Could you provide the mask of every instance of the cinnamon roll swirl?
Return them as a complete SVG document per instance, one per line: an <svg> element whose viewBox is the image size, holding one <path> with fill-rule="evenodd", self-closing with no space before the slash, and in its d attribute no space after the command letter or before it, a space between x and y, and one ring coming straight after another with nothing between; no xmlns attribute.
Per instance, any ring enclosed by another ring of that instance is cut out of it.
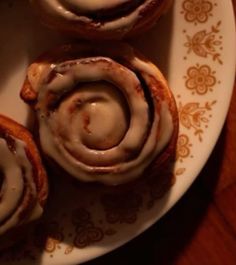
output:
<svg viewBox="0 0 236 265"><path fill-rule="evenodd" d="M31 0L32 4L44 23L51 27L85 39L119 39L137 34L146 30L154 24L157 20L167 9L173 0L92 0Z"/></svg>
<svg viewBox="0 0 236 265"><path fill-rule="evenodd" d="M173 154L178 130L178 121L175 101L165 79L159 70L150 62L128 45L120 43L109 43L97 45L86 43L77 45L68 45L55 49L40 58L28 68L28 73L21 92L21 96L27 103L32 104L37 114L39 126L39 137L43 152L71 175L82 181L89 182L100 182L110 185L116 185L126 183L137 178L142 175L149 165L153 164L157 167Z"/></svg>
<svg viewBox="0 0 236 265"><path fill-rule="evenodd" d="M4 116L0 115L0 249L4 248L15 241L15 238L22 226L40 217L41 216L48 192L48 186L46 174L42 165L40 157L31 135L25 128L14 121Z"/></svg>

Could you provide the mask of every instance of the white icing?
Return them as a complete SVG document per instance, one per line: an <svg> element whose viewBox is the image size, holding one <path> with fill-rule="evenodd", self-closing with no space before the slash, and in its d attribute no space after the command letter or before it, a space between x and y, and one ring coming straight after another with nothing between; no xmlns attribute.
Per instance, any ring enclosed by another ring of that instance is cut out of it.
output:
<svg viewBox="0 0 236 265"><path fill-rule="evenodd" d="M160 99L160 112L155 111L154 119L150 125L148 106L140 87L141 85L136 75L129 69L105 57L94 57L59 63L50 70L46 68L42 74L43 78L34 89L39 92L37 108L40 127L40 139L43 150L68 172L77 178L84 181L98 181L112 185L124 183L136 178L142 174L147 167L169 142L173 132L173 123L171 113L167 104ZM156 77L162 86L167 86L166 82L158 70L152 65L135 58L130 62L136 71L140 72L148 85L150 76ZM62 97L64 92L69 93L55 109L50 111L47 106L47 99L51 92ZM84 129L83 112L89 117L88 131ZM101 81L107 81L110 85L101 85ZM117 88L122 92L122 96L115 91ZM47 78L54 72L54 79ZM129 113L125 110L127 105L129 109ZM159 109L155 105L155 110Z"/></svg>
<svg viewBox="0 0 236 265"><path fill-rule="evenodd" d="M6 144L5 140L1 139L0 140L1 168L5 176L5 179L3 183L2 192L2 198L0 206L0 222L2 222L9 214L9 213L13 212L21 198L22 192L23 192L24 184L21 174L21 169L18 164L15 156L11 153Z"/></svg>
<svg viewBox="0 0 236 265"><path fill-rule="evenodd" d="M66 22L81 22L81 27L84 27L84 23L87 24L93 23L93 27L96 27L96 30L101 31L119 31L124 34L131 29L139 18L141 13L146 7L146 6L150 5L153 0L146 0L139 4L136 8L126 15L122 15L116 19L104 22L104 21L99 22L98 20L93 21L93 19L85 15L81 15L82 10L92 13L96 14L96 12L102 8L107 9L120 4L127 2L131 2L131 0L115 0L111 1L103 0L98 1L94 0L86 1L82 0L76 1L78 0L30 0L35 3L33 4L37 7L43 12L50 16L54 17L56 20L60 20Z"/></svg>
<svg viewBox="0 0 236 265"><path fill-rule="evenodd" d="M26 156L24 148L24 143L18 139L14 139L15 141L15 151L14 153L10 151L5 140L0 137L0 165L1 171L3 175L3 184L1 189L0 212L0 234L5 232L11 228L19 224L23 220L19 220L19 216L24 209L21 204L23 196L32 196L31 200L35 200L35 204L33 208L34 215L28 217L27 221L31 220L40 216L42 212L41 208L36 200L36 190L32 174L32 169L31 165ZM22 169L24 169L25 180L23 177L22 173ZM27 185L27 188L24 187Z"/></svg>
<svg viewBox="0 0 236 265"><path fill-rule="evenodd" d="M120 5L129 2L133 1L131 0L59 0L59 2L60 2L66 6L68 6L74 9L74 10L90 12L95 12L98 10L105 9L109 9Z"/></svg>

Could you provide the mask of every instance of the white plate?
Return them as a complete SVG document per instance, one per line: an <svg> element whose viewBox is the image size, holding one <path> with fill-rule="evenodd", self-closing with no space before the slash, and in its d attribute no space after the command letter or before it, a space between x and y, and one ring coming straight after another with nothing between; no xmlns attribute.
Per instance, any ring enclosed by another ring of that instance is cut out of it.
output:
<svg viewBox="0 0 236 265"><path fill-rule="evenodd" d="M230 0L176 0L173 7L166 16L161 19L156 27L133 42L141 51L152 59L165 74L174 92L179 107L180 119L180 132L178 144L178 159L173 173L176 177L176 181L170 190L160 199L160 193L156 185L147 185L140 190L135 190L127 195L121 196L113 196L99 192L91 188L86 189L74 187L69 180L52 187L48 211L42 224L37 229L30 243L1 257L0 264L56 264L76 264L87 261L106 253L122 245L147 229L169 210L187 190L202 168L210 154L217 140L226 116L231 96L235 71L235 31L232 5ZM57 34L43 27L33 15L27 1L7 0L0 2L1 13L0 20L0 112L5 114L20 122L29 126L29 111L18 95L24 78L26 66L43 51L55 44L69 42ZM42 240L48 236L46 243L42 245Z"/></svg>

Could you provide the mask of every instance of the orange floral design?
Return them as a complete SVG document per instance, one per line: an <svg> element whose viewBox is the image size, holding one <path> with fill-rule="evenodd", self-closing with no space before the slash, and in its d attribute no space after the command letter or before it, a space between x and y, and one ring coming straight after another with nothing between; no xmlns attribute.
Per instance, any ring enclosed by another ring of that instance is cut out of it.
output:
<svg viewBox="0 0 236 265"><path fill-rule="evenodd" d="M139 210L142 204L142 196L132 191L128 191L130 192L126 192L114 194L106 193L108 194L103 194L101 198L102 206L103 204L106 214L106 218L107 222L113 224L118 222L121 223L126 223L131 224L135 222L137 218L137 213Z"/></svg>
<svg viewBox="0 0 236 265"><path fill-rule="evenodd" d="M188 49L187 53L189 54L193 52L198 56L206 58L208 55L212 57L213 61L217 61L219 64L223 64L223 62L220 57L221 57L221 55L218 49L222 49L221 44L222 44L221 37L222 36L218 37L217 35L220 31L219 28L221 24L221 21L219 21L216 26L212 26L210 31L208 32L205 30L200 31L193 35L192 37L186 34L187 40L188 41L184 44Z"/></svg>
<svg viewBox="0 0 236 265"><path fill-rule="evenodd" d="M70 245L68 246L67 246L64 252L65 255L67 255L71 253L73 251L74 247L75 246Z"/></svg>
<svg viewBox="0 0 236 265"><path fill-rule="evenodd" d="M175 172L175 176L179 176L183 174L186 170L186 168L178 168Z"/></svg>
<svg viewBox="0 0 236 265"><path fill-rule="evenodd" d="M72 222L75 226L75 230L76 232L74 240L74 245L79 248L84 248L89 245L93 243L98 242L102 240L104 236L104 232L103 231L100 227L96 227L92 221L91 219L91 215L88 211L83 208L79 208L73 212L72 217Z"/></svg>
<svg viewBox="0 0 236 265"><path fill-rule="evenodd" d="M212 106L217 102L215 101L211 101L213 102L206 102L205 105L201 106L199 102L193 102L182 105L182 103L179 104L179 113L180 121L183 126L188 129L193 129L194 131L194 135L198 136L199 141L202 141L202 136L204 132L203 127L205 126L206 129L208 122L209 124L209 118L212 116L207 114L212 110Z"/></svg>
<svg viewBox="0 0 236 265"><path fill-rule="evenodd" d="M207 21L208 19L212 14L211 12L213 8L213 4L209 1L205 0L185 0L182 5L183 9L184 10L180 13L184 14L185 20L189 22L194 22L195 24L199 23L203 23Z"/></svg>
<svg viewBox="0 0 236 265"><path fill-rule="evenodd" d="M182 134L180 135L179 135L177 143L177 159L179 159L181 163L185 157L186 159L190 154L190 149L192 145L189 141L189 137L187 135L183 134Z"/></svg>
<svg viewBox="0 0 236 265"><path fill-rule="evenodd" d="M197 93L197 94L202 95L206 94L208 91L212 91L212 88L216 83L215 71L212 71L210 67L207 65L201 65L201 66L197 64L195 68L195 66L190 67L187 71L187 76L184 77L186 80L185 84L187 89Z"/></svg>
<svg viewBox="0 0 236 265"><path fill-rule="evenodd" d="M34 239L35 246L40 247L38 248L43 249L47 252L51 253L55 251L57 246L61 243L64 237L63 232L62 234L62 229L57 222L50 222L52 223L44 224L42 223L37 226L36 225L35 232L35 241Z"/></svg>
<svg viewBox="0 0 236 265"><path fill-rule="evenodd" d="M74 241L74 245L79 248L84 248L89 245L93 243L98 242L102 240L104 236L103 230L101 228L97 227L94 226L92 222L91 224L90 222L83 226L78 226L76 229L76 235Z"/></svg>

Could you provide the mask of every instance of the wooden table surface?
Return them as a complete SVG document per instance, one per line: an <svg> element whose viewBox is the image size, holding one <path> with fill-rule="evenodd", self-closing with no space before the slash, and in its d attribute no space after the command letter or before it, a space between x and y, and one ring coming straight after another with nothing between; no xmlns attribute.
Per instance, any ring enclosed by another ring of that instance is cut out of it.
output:
<svg viewBox="0 0 236 265"><path fill-rule="evenodd" d="M236 265L236 83L227 120L217 144L209 160L202 171L200 175L186 194L169 213L152 227L136 239L117 250L107 255L87 263L86 265L129 265L133 264L148 265ZM235 11L236 9L236 0L233 0ZM188 215L189 211L195 215Z"/></svg>

